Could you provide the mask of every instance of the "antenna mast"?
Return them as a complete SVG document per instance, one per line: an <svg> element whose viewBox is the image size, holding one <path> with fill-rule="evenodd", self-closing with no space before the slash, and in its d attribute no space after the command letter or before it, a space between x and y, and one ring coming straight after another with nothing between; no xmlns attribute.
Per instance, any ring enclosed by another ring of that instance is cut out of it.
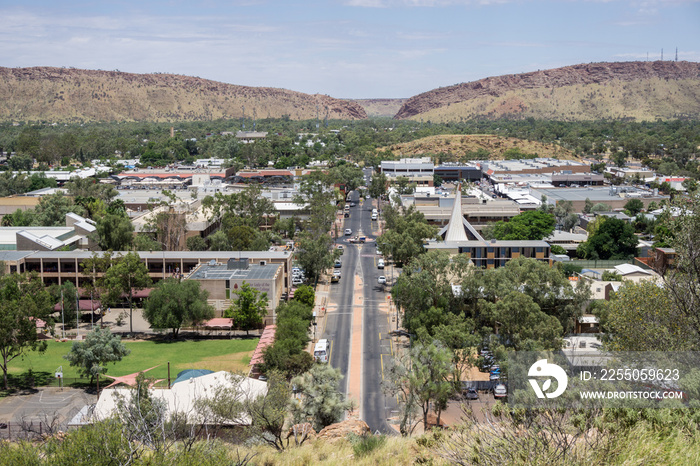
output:
<svg viewBox="0 0 700 466"><path fill-rule="evenodd" d="M678 62L678 47L676 47L675 56L675 61Z"/></svg>

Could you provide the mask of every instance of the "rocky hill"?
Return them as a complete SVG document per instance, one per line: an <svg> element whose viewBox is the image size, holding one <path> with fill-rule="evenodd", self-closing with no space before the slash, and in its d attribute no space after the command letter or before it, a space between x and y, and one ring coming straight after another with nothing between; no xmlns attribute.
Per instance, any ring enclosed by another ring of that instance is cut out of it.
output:
<svg viewBox="0 0 700 466"><path fill-rule="evenodd" d="M439 155L440 162L462 162L480 159L500 160L504 158L504 153L510 149L518 149L525 154L535 154L539 157L548 157L562 159L576 159L575 153L555 144L546 144L538 142L514 138L508 138L495 135L450 135L446 134L426 137L409 142L378 148L378 152L389 151L396 157L412 157L432 155Z"/></svg>
<svg viewBox="0 0 700 466"><path fill-rule="evenodd" d="M474 118L533 118L573 121L601 119L622 119L647 120L685 118L700 119L700 63L663 61L649 62L621 62L584 64L521 74L499 76L432 90L410 98L395 115L397 119L421 118L437 122L455 121Z"/></svg>
<svg viewBox="0 0 700 466"><path fill-rule="evenodd" d="M368 116L359 104L322 95L311 95L283 89L234 85L188 76L165 74L134 74L115 71L86 70L46 67L18 68L0 68L0 121L37 121L68 122L99 121L190 121L241 117L244 105L246 118L252 118L254 111L257 118L279 118L285 116L295 120L315 118L318 110L333 119L363 119Z"/></svg>

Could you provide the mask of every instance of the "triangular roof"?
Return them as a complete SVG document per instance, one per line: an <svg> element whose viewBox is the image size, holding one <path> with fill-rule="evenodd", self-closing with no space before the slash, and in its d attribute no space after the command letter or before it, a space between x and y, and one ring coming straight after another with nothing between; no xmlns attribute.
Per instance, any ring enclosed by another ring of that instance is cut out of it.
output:
<svg viewBox="0 0 700 466"><path fill-rule="evenodd" d="M463 219L461 203L461 185L458 184L455 191L455 198L449 224L448 224L444 239L447 242L461 242L468 241L469 239L466 234L463 223Z"/></svg>

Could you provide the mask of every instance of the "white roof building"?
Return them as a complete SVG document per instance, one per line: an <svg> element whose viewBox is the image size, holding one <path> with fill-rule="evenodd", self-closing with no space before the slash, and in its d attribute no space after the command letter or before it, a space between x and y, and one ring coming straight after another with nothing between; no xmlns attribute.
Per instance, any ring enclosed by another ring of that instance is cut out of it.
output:
<svg viewBox="0 0 700 466"><path fill-rule="evenodd" d="M239 399L254 399L267 393L267 383L256 379L238 376L225 371L220 371L174 383L170 389L151 388L149 392L152 398L162 400L167 408L168 414L180 413L186 415L189 422L207 422L195 408L195 404L198 400L210 398L220 390L225 388L232 389ZM134 390L130 388L103 389L94 409L92 421L97 421L106 419L117 413L120 398L128 401ZM230 425L244 425L249 424L250 420L247 415L241 415L240 419L234 420L228 420Z"/></svg>

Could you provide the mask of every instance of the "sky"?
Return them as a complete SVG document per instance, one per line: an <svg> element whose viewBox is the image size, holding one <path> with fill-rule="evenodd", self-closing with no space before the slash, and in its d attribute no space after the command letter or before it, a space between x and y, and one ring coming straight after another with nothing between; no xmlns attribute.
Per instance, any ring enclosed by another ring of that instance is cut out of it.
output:
<svg viewBox="0 0 700 466"><path fill-rule="evenodd" d="M311 0L307 1L257 0L124 0L118 1L0 0L0 67L55 66L143 73L160 72L193 76L238 85L275 87L313 94L318 93L340 98L406 98L435 88L507 74L515 74L584 63L662 59L675 60L677 47L678 60L700 62L700 0Z"/></svg>

